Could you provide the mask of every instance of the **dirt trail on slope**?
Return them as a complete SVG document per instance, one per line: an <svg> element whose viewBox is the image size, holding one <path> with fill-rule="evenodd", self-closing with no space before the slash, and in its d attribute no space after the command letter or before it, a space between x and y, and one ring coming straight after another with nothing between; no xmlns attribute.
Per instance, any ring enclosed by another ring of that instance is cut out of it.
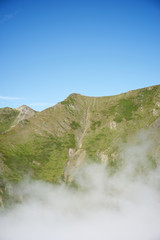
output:
<svg viewBox="0 0 160 240"><path fill-rule="evenodd" d="M89 106L88 106L86 111L85 113L84 120L85 118L84 123L84 129L82 134L78 142L78 148L81 149L83 140L84 136L85 138L86 133L88 130L90 126L90 115L91 117L90 109L93 103L94 106L95 102L96 99L92 99L94 100L91 100Z"/></svg>

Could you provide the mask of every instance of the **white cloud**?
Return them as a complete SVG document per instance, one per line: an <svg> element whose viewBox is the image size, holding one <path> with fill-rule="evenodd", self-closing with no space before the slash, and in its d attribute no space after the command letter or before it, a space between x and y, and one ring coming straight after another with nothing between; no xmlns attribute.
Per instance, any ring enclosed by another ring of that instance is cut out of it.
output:
<svg viewBox="0 0 160 240"><path fill-rule="evenodd" d="M24 98L15 97L1 96L0 95L0 99L3 100L22 100Z"/></svg>

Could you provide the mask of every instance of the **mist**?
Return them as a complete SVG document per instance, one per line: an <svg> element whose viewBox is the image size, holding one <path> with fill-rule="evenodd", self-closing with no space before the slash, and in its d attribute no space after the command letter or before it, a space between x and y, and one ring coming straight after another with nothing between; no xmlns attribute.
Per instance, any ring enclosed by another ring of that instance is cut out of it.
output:
<svg viewBox="0 0 160 240"><path fill-rule="evenodd" d="M153 149L153 142L150 138L150 134L141 131L130 143L122 144L121 158L123 163L120 169L112 174L109 172L107 164L99 164L95 163L89 164L84 163L82 167L76 171L74 178L74 187L69 186L62 183L58 186L40 181L34 181L31 179L26 179L18 185L13 187L10 192L11 197L17 201L9 207L0 211L0 240L44 240L82 240L99 240L160 240L160 169L158 163L156 168L149 167L148 156L149 152Z"/></svg>

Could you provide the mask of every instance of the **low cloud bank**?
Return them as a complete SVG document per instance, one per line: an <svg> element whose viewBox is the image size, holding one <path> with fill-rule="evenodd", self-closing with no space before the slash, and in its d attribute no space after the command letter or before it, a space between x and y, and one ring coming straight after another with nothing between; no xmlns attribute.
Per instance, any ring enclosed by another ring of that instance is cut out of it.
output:
<svg viewBox="0 0 160 240"><path fill-rule="evenodd" d="M152 142L148 141L148 136L141 134L136 144L126 144L122 155L124 166L112 176L105 165L97 164L84 165L77 173L75 179L75 184L78 188L71 188L62 183L59 187L40 181L25 180L13 189L12 197L16 196L19 201L8 209L0 211L0 240L57 240L114 240L160 240L160 171L159 167L148 170L147 156L149 148L152 148ZM137 169L143 167L143 173L137 173Z"/></svg>

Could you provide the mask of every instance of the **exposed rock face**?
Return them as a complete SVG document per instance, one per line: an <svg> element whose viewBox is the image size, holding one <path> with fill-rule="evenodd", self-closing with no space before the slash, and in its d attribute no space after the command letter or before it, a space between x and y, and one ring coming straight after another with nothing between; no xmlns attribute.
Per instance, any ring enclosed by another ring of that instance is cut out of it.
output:
<svg viewBox="0 0 160 240"><path fill-rule="evenodd" d="M117 128L117 123L114 121L110 121L110 129L113 130Z"/></svg>
<svg viewBox="0 0 160 240"><path fill-rule="evenodd" d="M102 163L106 164L108 161L108 155L103 153L104 152L100 152L97 154L100 158Z"/></svg>
<svg viewBox="0 0 160 240"><path fill-rule="evenodd" d="M36 112L37 111L35 111L31 108L25 105L23 105L15 109L19 111L19 114L16 120L17 123L23 120L29 119L30 118L34 116Z"/></svg>
<svg viewBox="0 0 160 240"><path fill-rule="evenodd" d="M34 160L32 163L33 163L33 165L41 166L40 165L40 163L39 162Z"/></svg>
<svg viewBox="0 0 160 240"><path fill-rule="evenodd" d="M76 151L75 150L75 149L70 148L68 153L69 159L66 165L65 171L64 174L64 180L70 182L72 181L74 176L75 168L77 168L82 164L85 159L86 155L86 152L84 150L80 149Z"/></svg>

